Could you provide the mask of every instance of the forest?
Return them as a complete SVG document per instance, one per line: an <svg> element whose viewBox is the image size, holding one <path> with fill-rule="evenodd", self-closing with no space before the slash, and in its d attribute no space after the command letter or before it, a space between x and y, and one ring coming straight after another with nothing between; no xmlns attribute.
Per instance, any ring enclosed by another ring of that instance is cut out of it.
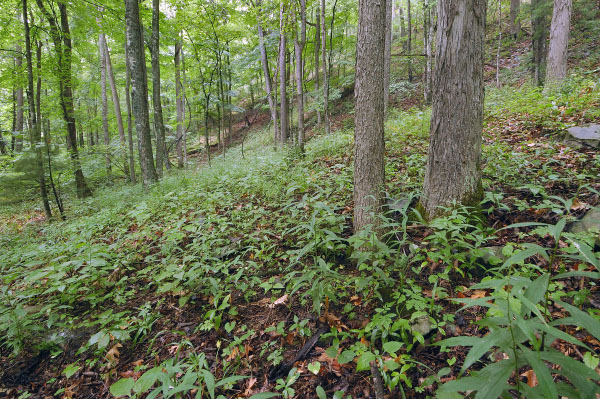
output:
<svg viewBox="0 0 600 399"><path fill-rule="evenodd" d="M206 399L393 399L600 398L600 0L1 0L0 5L0 363L0 398L31 399L189 398Z"/></svg>

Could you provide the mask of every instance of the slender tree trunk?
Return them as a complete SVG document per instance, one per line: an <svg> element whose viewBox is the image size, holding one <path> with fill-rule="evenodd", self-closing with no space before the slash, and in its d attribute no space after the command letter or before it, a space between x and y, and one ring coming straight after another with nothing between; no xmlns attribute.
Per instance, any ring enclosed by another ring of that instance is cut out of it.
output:
<svg viewBox="0 0 600 399"><path fill-rule="evenodd" d="M412 61L412 57L410 56L412 53L412 25L411 0L407 0L407 22L408 28L407 51L408 56L409 54L408 61L408 78L409 82L412 82L413 78Z"/></svg>
<svg viewBox="0 0 600 399"><path fill-rule="evenodd" d="M298 105L298 145L303 152L304 148L305 135L304 126L304 90L303 85L304 65L302 56L306 40L306 0L300 0L300 15L301 25L300 38L299 40L296 34L296 39L294 44L295 48L296 64L297 101Z"/></svg>
<svg viewBox="0 0 600 399"><path fill-rule="evenodd" d="M532 20L532 41L533 63L533 81L536 86L542 86L545 74L546 64L547 33L545 9L544 4L546 0L532 0L531 4Z"/></svg>
<svg viewBox="0 0 600 399"><path fill-rule="evenodd" d="M500 82L500 56L501 52L502 34L502 7L501 0L498 0L498 41L497 45L496 64L496 85L499 89L501 85Z"/></svg>
<svg viewBox="0 0 600 399"><path fill-rule="evenodd" d="M385 30L384 65L384 119L387 118L387 114L389 103L389 98L391 63L392 32L392 6L393 0L386 0Z"/></svg>
<svg viewBox="0 0 600 399"><path fill-rule="evenodd" d="M17 43L16 48L17 53L15 66L18 74L16 93L16 124L14 132L17 134L15 141L14 150L17 152L23 152L24 122L24 93L21 80L22 72L22 48Z"/></svg>
<svg viewBox="0 0 600 399"><path fill-rule="evenodd" d="M405 17L404 16L404 8L399 6L400 29L400 37L402 38L406 37ZM407 44L405 42L404 44L404 50L406 49L405 45Z"/></svg>
<svg viewBox="0 0 600 399"><path fill-rule="evenodd" d="M315 39L314 43L315 57L315 80L316 84L315 89L318 93L320 86L320 70L319 66L320 50L320 41L321 43L320 34L320 10L317 4L315 15ZM317 109L317 123L319 126L322 122L321 113L320 109Z"/></svg>
<svg viewBox="0 0 600 399"><path fill-rule="evenodd" d="M155 167L152 151L152 145L149 120L147 77L145 62L143 35L143 31L139 14L139 7L138 0L125 0L126 39L127 41L127 59L130 70L132 89L132 102L138 140L138 146L143 185L146 187L156 182L158 178Z"/></svg>
<svg viewBox="0 0 600 399"><path fill-rule="evenodd" d="M321 20L322 40L321 44L322 50L323 84L323 104L324 114L325 128L326 134L330 134L331 130L331 126L329 108L329 77L327 61L327 46L326 11L326 7L325 0L321 0Z"/></svg>
<svg viewBox="0 0 600 399"><path fill-rule="evenodd" d="M519 16L520 10L520 6L521 0L510 0L510 33L513 40L516 40L519 36L521 29L520 17Z"/></svg>
<svg viewBox="0 0 600 399"><path fill-rule="evenodd" d="M22 0L25 41L26 46L25 51L27 65L28 87L28 101L29 105L30 131L31 144L35 151L36 157L35 164L41 196L47 220L52 219L52 214L48 198L45 177L45 173L43 165L43 157L41 149L41 133L40 122L38 118L38 114L35 109L33 65L30 32L28 17L28 11L27 0Z"/></svg>
<svg viewBox="0 0 600 399"><path fill-rule="evenodd" d="M287 89L286 60L286 48L285 21L284 4L282 1L280 8L280 29L279 52L280 98L281 96L280 105L280 120L281 124L280 129L280 145L284 145L288 139L288 122Z"/></svg>
<svg viewBox="0 0 600 399"><path fill-rule="evenodd" d="M156 171L159 178L163 175L163 166L166 160L166 140L165 129L162 110L160 69L160 15L159 0L152 0L153 7L152 18L152 33L150 45L152 74L153 93L153 113L156 138Z"/></svg>
<svg viewBox="0 0 600 399"><path fill-rule="evenodd" d="M567 75L568 45L570 22L572 7L572 0L554 0L554 4L552 20L550 30L550 38L546 79L546 84L553 84L561 81L565 79Z"/></svg>
<svg viewBox="0 0 600 399"><path fill-rule="evenodd" d="M438 3L438 17L435 78L430 134L429 150L424 185L424 192L421 204L426 217L431 218L441 213L440 206L451 206L454 202L470 206L478 204L483 195L481 180L481 157L484 92L483 75L484 43L487 0L446 0Z"/></svg>
<svg viewBox="0 0 600 399"><path fill-rule="evenodd" d="M181 66L182 74L181 97L182 120L183 130L183 134L182 138L183 142L183 156L184 166L188 167L187 166L187 129L185 125L186 113L186 106L185 108L186 100L186 96L185 92L186 82L185 59L185 53L182 45L181 52ZM229 86L229 91L231 91L231 71L229 63L229 54L227 57L229 72L229 77L230 81ZM231 106L229 109L229 128L231 131ZM190 114L189 116L191 124L191 119L192 115Z"/></svg>
<svg viewBox="0 0 600 399"><path fill-rule="evenodd" d="M125 134L118 91L115 80L111 62L110 53L105 40L104 42L105 46L104 49L108 80L110 85L112 97L117 124L122 154L123 169L127 175L128 166Z"/></svg>
<svg viewBox="0 0 600 399"><path fill-rule="evenodd" d="M108 122L108 106L106 76L106 63L104 47L106 46L104 33L99 33L99 43L98 41L100 63L101 79L100 83L101 87L101 106L102 110L101 113L103 134L105 149L105 158L108 178L111 180L111 161L110 140L110 136Z"/></svg>
<svg viewBox="0 0 600 399"><path fill-rule="evenodd" d="M354 229L356 233L369 225L379 226L379 221L376 215L381 212L385 197L384 142L384 69L387 2L392 0L359 0L359 17L357 39L355 125L355 155L354 178Z"/></svg>
<svg viewBox="0 0 600 399"><path fill-rule="evenodd" d="M132 110L131 101L130 76L129 67L126 67L126 88L125 93L127 113L127 134L129 158L129 179L132 184L136 184L135 161L134 153L133 136L133 131ZM128 53L127 39L125 42L125 53Z"/></svg>

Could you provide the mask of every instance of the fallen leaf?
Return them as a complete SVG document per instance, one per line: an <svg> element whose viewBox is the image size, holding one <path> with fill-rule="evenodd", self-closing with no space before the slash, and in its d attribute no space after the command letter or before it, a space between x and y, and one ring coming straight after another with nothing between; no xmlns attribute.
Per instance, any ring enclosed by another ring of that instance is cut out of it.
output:
<svg viewBox="0 0 600 399"><path fill-rule="evenodd" d="M538 385L538 382L537 377L534 371L533 370L529 370L521 374L522 377L526 377L527 379L527 383L530 387L534 387Z"/></svg>
<svg viewBox="0 0 600 399"><path fill-rule="evenodd" d="M279 298L271 304L269 306L271 309L278 305L284 304L288 299L288 295L286 294Z"/></svg>
<svg viewBox="0 0 600 399"><path fill-rule="evenodd" d="M122 347L122 344L118 343L112 347L107 353L104 358L110 363L110 367L115 367L119 362L120 353L118 349Z"/></svg>

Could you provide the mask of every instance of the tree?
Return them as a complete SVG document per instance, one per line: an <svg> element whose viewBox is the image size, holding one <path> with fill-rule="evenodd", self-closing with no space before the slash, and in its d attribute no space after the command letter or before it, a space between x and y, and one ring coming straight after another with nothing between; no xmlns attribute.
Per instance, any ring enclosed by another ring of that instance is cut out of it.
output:
<svg viewBox="0 0 600 399"><path fill-rule="evenodd" d="M153 7L152 16L152 32L150 44L153 89L152 93L153 99L154 122L156 138L156 167L157 175L161 178L163 169L163 163L165 163L166 154L165 131L162 108L160 70L160 28L159 24L160 16L159 0L152 0Z"/></svg>
<svg viewBox="0 0 600 399"><path fill-rule="evenodd" d="M327 52L327 40L326 17L325 19L326 11L326 5L325 0L321 0L321 28L322 40L321 44L322 50L323 83L323 96L324 116L325 128L326 134L329 134L331 130L331 126L329 108L329 78L327 58L326 56Z"/></svg>
<svg viewBox="0 0 600 399"><path fill-rule="evenodd" d="M134 157L133 134L133 127L131 99L131 87L130 69L126 65L126 88L125 93L127 113L127 124L128 136L127 134L129 161L129 179L132 184L136 184L135 160ZM125 52L127 55L128 51L127 40L125 40Z"/></svg>
<svg viewBox="0 0 600 399"><path fill-rule="evenodd" d="M359 20L357 37L356 60L356 76L355 91L356 95L355 116L355 146L354 187L354 230L359 231L372 224L377 224L376 213L381 211L384 201L384 59L386 25L386 0L359 0Z"/></svg>
<svg viewBox="0 0 600 399"><path fill-rule="evenodd" d="M510 0L510 34L513 39L517 39L520 33L521 29L520 16L519 18L520 8L520 0Z"/></svg>
<svg viewBox="0 0 600 399"><path fill-rule="evenodd" d="M298 145L303 151L305 138L304 135L304 98L303 79L304 69L303 52L306 40L306 0L300 0L300 18L301 22L300 37L299 39L296 32L294 44L296 61L297 104L298 103Z"/></svg>
<svg viewBox="0 0 600 399"><path fill-rule="evenodd" d="M469 205L477 204L483 196L481 181L481 156L484 95L483 69L484 51L484 31L486 16L486 0L446 0L438 3L438 14L436 58L429 150L421 205L426 217L431 218L441 213L440 206L451 206L454 202Z"/></svg>
<svg viewBox="0 0 600 399"><path fill-rule="evenodd" d="M177 39L175 43L175 53L174 57L175 73L176 106L177 121L176 128L176 138L177 142L176 147L178 166L180 168L184 167L183 142L183 99L181 91L181 70L180 65L182 46L181 40Z"/></svg>
<svg viewBox="0 0 600 399"><path fill-rule="evenodd" d="M143 31L140 18L138 0L125 0L126 39L127 41L127 61L131 79L133 112L138 140L139 157L142 175L142 182L144 186L148 186L154 183L158 180L153 158L151 137L149 119L147 76L143 40Z"/></svg>
<svg viewBox="0 0 600 399"><path fill-rule="evenodd" d="M532 0L531 4L532 34L532 54L533 64L532 73L533 81L536 86L542 86L546 68L547 42L546 4L547 0Z"/></svg>
<svg viewBox="0 0 600 399"><path fill-rule="evenodd" d="M387 0L386 3L385 34L384 59L384 118L387 118L387 113L389 102L390 76L391 68L391 57L392 35L392 28L393 0Z"/></svg>
<svg viewBox="0 0 600 399"><path fill-rule="evenodd" d="M283 145L288 141L288 115L287 92L287 82L286 63L287 45L285 29L286 26L285 21L285 14L284 1L282 1L280 7L280 26L279 57L278 62L279 68L280 90L280 144Z"/></svg>
<svg viewBox="0 0 600 399"><path fill-rule="evenodd" d="M562 81L567 76L567 64L568 56L567 55L571 12L572 8L572 0L554 0L554 4L552 20L550 30L550 38L546 76L546 83L550 84Z"/></svg>
<svg viewBox="0 0 600 399"><path fill-rule="evenodd" d="M105 35L101 32L99 35L98 48L99 46L99 58L101 77L101 110L104 144L106 147L105 152L106 150L105 158L106 160L107 174L110 180L111 172L110 136L108 122L108 105L106 81L107 81L106 75L106 54L104 49L106 45Z"/></svg>
<svg viewBox="0 0 600 399"><path fill-rule="evenodd" d="M24 93L20 78L22 65L22 48L17 44L16 47L15 68L17 73L16 100L16 111L15 128L14 132L16 133L14 149L17 153L23 151L23 141L24 119Z"/></svg>

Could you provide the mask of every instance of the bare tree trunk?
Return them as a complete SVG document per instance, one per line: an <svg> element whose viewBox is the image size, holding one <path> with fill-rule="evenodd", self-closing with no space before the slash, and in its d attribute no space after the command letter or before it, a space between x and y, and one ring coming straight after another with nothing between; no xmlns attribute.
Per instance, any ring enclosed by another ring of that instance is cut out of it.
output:
<svg viewBox="0 0 600 399"><path fill-rule="evenodd" d="M177 38L175 45L175 56L174 60L175 66L175 75L176 97L177 128L176 139L177 139L176 152L177 150L178 167L181 168L184 166L183 151L183 108L181 92L181 76L180 65L181 45L181 41Z"/></svg>
<svg viewBox="0 0 600 399"><path fill-rule="evenodd" d="M111 62L110 53L105 40L104 42L105 46L104 48L106 65L107 69L107 74L111 90L112 98L119 136L122 154L123 164L123 169L127 175L127 163L126 142L124 130L124 126L122 117L118 91L115 80Z"/></svg>
<svg viewBox="0 0 600 399"><path fill-rule="evenodd" d="M265 84L265 88L269 105L271 116L271 120L273 125L274 143L277 143L279 138L276 104L274 100L270 70L264 40L264 34L261 23L261 15L262 10L260 0L257 3L258 10L257 21L257 27L259 39L259 47L261 55L261 59L263 70Z"/></svg>
<svg viewBox="0 0 600 399"><path fill-rule="evenodd" d="M104 33L100 33L98 42L99 52L99 58L101 75L101 79L100 83L101 87L101 105L102 109L101 113L103 134L105 149L105 158L108 178L111 180L111 161L110 140L110 136L108 124L108 106L106 82L106 63L104 47L106 46ZM100 25L99 20L98 23Z"/></svg>
<svg viewBox="0 0 600 399"><path fill-rule="evenodd" d="M320 70L319 66L320 50L320 10L317 4L315 12L315 41L314 45L315 55L315 89L318 93L320 86ZM322 121L320 109L317 109L316 114L317 112L317 124L320 125Z"/></svg>
<svg viewBox="0 0 600 399"><path fill-rule="evenodd" d="M438 3L438 17L435 79L430 134L429 150L424 185L424 192L421 204L426 217L431 218L441 213L441 206L451 206L455 203L467 205L477 205L483 196L481 181L481 156L484 95L483 72L485 24L487 0L446 0Z"/></svg>
<svg viewBox="0 0 600 399"><path fill-rule="evenodd" d="M520 33L521 29L520 16L519 18L520 8L520 0L510 0L510 33L513 40L517 39Z"/></svg>
<svg viewBox="0 0 600 399"><path fill-rule="evenodd" d="M532 0L531 4L532 20L532 41L533 63L533 77L534 85L542 87L546 69L547 27L544 5L545 0Z"/></svg>
<svg viewBox="0 0 600 399"><path fill-rule="evenodd" d="M432 99L433 71L433 53L432 46L434 38L436 22L435 8L433 8L429 3L428 12L429 23L428 26L429 31L428 33L426 47L426 70L427 78L426 83L425 100L427 104L431 104Z"/></svg>
<svg viewBox="0 0 600 399"><path fill-rule="evenodd" d="M162 110L161 89L160 66L160 9L159 0L152 0L153 7L152 18L152 33L150 45L152 73L153 95L153 112L156 141L156 171L159 178L163 176L163 166L166 162L166 139L164 122Z"/></svg>
<svg viewBox="0 0 600 399"><path fill-rule="evenodd" d="M400 29L400 37L402 38L406 37L405 17L404 16L404 8L399 6Z"/></svg>
<svg viewBox="0 0 600 399"><path fill-rule="evenodd" d="M413 78L412 61L412 57L410 56L412 53L412 25L411 0L407 0L407 18L408 16L407 22L408 28L407 51L408 56L409 54L408 61L408 78L409 82L412 82Z"/></svg>
<svg viewBox="0 0 600 399"><path fill-rule="evenodd" d="M304 149L305 134L304 129L304 91L303 84L304 64L302 55L306 40L306 0L300 0L300 12L301 26L300 39L296 36L294 46L295 46L296 66L297 99L298 107L298 145L303 152Z"/></svg>
<svg viewBox="0 0 600 399"><path fill-rule="evenodd" d="M186 99L185 89L186 85L185 57L185 53L183 47L181 49L181 64L182 74L181 99L182 116L183 134L183 156L184 166L187 167L187 130L188 130L185 126L186 113L185 109ZM229 124L231 130L231 109L230 107L229 116ZM229 91L231 91L231 72L229 69L230 75L230 84ZM189 115L190 121L188 124L191 123L191 119L192 115ZM229 55L227 59L229 62Z"/></svg>
<svg viewBox="0 0 600 399"><path fill-rule="evenodd" d="M501 0L498 0L498 39L496 59L496 84L497 88L501 88L500 79L500 58L502 38L502 8Z"/></svg>
<svg viewBox="0 0 600 399"><path fill-rule="evenodd" d="M330 134L331 130L331 126L329 108L329 77L327 61L327 44L326 13L326 7L325 0L321 0L321 19L322 41L321 45L322 49L323 85L323 99L325 128L326 134Z"/></svg>
<svg viewBox="0 0 600 399"><path fill-rule="evenodd" d="M356 233L369 225L378 226L380 221L376 217L382 210L384 202L385 179L384 160L384 63L387 6L385 0L359 0L359 17L357 39L355 125L355 146L354 187L354 229Z"/></svg>
<svg viewBox="0 0 600 399"><path fill-rule="evenodd" d="M392 11L393 0L386 0L385 30L384 63L384 119L387 118L388 112L389 101L390 83L391 61L392 33L392 19L393 9Z"/></svg>
<svg viewBox="0 0 600 399"><path fill-rule="evenodd" d="M572 4L572 0L554 0L554 4L552 20L550 30L550 39L548 57L548 61L546 77L546 83L551 84L559 82L565 79L567 75L568 45L570 22Z"/></svg>
<svg viewBox="0 0 600 399"><path fill-rule="evenodd" d="M146 187L154 183L158 180L153 157L149 118L147 75L144 50L143 31L139 14L139 7L138 0L125 0L126 39L127 41L127 61L130 72L132 88L132 102L138 140L138 144L140 163L142 174L142 183Z"/></svg>
<svg viewBox="0 0 600 399"><path fill-rule="evenodd" d="M284 145L288 139L288 117L287 94L286 56L286 48L285 21L284 4L282 1L280 8L280 29L279 52L280 98L281 96L280 105L280 123L281 121L280 130L280 145Z"/></svg>
<svg viewBox="0 0 600 399"><path fill-rule="evenodd" d="M31 145L35 150L36 157L35 164L41 196L47 220L52 219L52 214L48 199L43 162L43 157L41 149L41 134L40 121L38 118L38 114L35 109L33 67L30 30L28 19L28 13L27 0L22 0L25 41L26 48L25 51L27 65L28 87L28 95Z"/></svg>
<svg viewBox="0 0 600 399"><path fill-rule="evenodd" d="M129 160L129 179L132 184L136 184L135 161L134 157L134 153L132 125L133 124L132 117L131 97L130 80L130 76L129 67L126 66L126 88L125 92L127 113L127 122L128 124L127 129L128 133L127 133ZM127 55L128 51L127 40L125 40L125 52Z"/></svg>
<svg viewBox="0 0 600 399"><path fill-rule="evenodd" d="M16 124L14 132L18 133L15 139L14 151L18 152L23 152L24 122L24 93L21 81L19 77L16 90ZM17 76L21 76L22 63L23 59L21 53L22 55L22 49L18 43L15 48L17 52L15 65L19 75Z"/></svg>

